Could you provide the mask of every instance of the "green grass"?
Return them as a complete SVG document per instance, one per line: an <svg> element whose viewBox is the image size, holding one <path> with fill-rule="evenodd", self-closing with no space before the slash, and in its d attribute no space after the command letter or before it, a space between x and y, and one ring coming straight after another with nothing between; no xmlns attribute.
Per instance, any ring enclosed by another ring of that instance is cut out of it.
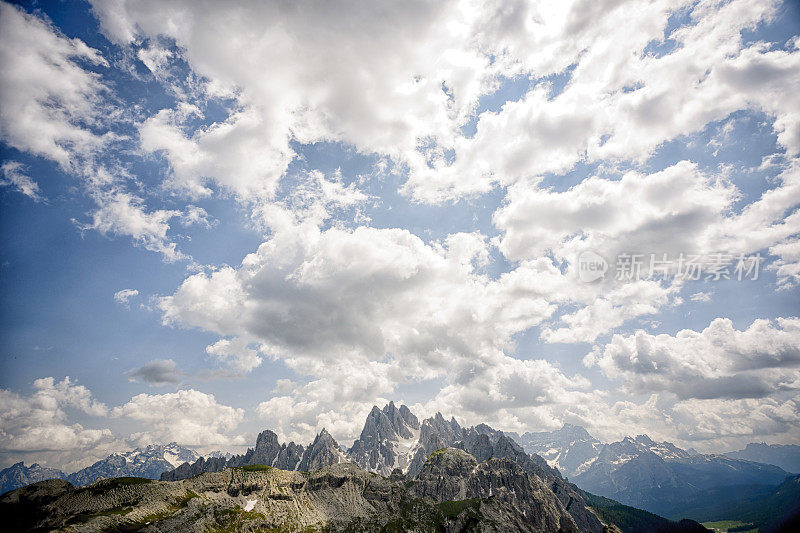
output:
<svg viewBox="0 0 800 533"><path fill-rule="evenodd" d="M115 478L105 479L98 481L94 484L86 487L82 487L78 490L84 490L94 495L101 494L108 490L127 486L142 485L152 483L155 481L154 480L138 477L121 477Z"/></svg>
<svg viewBox="0 0 800 533"><path fill-rule="evenodd" d="M275 470L275 468L267 465L257 464L252 465L248 465L237 467L236 468L244 471L253 472L265 472Z"/></svg>
<svg viewBox="0 0 800 533"><path fill-rule="evenodd" d="M138 477L121 477L119 478L112 478L107 480L103 480L98 483L102 484L105 487L115 487L133 485L148 484L153 482L154 480Z"/></svg>
<svg viewBox="0 0 800 533"><path fill-rule="evenodd" d="M753 524L750 524L738 521L728 520L704 522L701 524L707 528L725 532L734 529L741 532L758 532L757 528L753 527ZM741 528L743 526L751 526L747 529Z"/></svg>
<svg viewBox="0 0 800 533"><path fill-rule="evenodd" d="M480 505L481 499L478 498L462 500L448 501L439 503L438 506L445 518L454 519L458 517L464 510L469 509L477 511Z"/></svg>

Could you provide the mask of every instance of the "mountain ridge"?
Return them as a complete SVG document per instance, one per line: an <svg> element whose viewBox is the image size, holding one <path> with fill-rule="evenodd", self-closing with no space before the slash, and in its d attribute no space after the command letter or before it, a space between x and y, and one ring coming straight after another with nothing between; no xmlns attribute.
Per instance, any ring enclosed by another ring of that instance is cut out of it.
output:
<svg viewBox="0 0 800 533"><path fill-rule="evenodd" d="M0 471L0 494L44 479L64 479L77 486L87 485L100 478L109 478L131 476L153 479L158 479L162 472L172 469L189 460L194 461L200 456L196 452L174 442L163 445L149 445L143 448L113 453L91 465L69 474L57 469L43 467L37 463L25 468L23 461Z"/></svg>

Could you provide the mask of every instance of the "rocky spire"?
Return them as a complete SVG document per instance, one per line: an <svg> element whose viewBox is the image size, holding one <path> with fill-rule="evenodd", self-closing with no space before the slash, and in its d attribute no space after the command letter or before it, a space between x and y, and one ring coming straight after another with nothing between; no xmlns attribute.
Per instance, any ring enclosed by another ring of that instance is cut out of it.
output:
<svg viewBox="0 0 800 533"><path fill-rule="evenodd" d="M396 468L406 471L411 461L413 450L418 441L420 425L418 420L404 404L398 409L392 401L381 409L374 405L366 420L360 436L347 453L351 460L363 468L382 475L387 476Z"/></svg>
<svg viewBox="0 0 800 533"><path fill-rule="evenodd" d="M313 471L329 465L345 462L349 462L340 449L338 444L334 438L323 428L314 441L305 451L300 462L297 469L301 471Z"/></svg>

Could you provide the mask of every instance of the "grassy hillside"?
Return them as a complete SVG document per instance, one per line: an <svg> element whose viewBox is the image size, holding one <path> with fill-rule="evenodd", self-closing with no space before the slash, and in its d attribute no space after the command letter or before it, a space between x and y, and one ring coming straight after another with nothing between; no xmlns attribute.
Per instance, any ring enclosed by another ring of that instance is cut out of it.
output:
<svg viewBox="0 0 800 533"><path fill-rule="evenodd" d="M751 524L762 533L769 533L777 531L800 531L798 523L800 519L800 476L792 476L777 487L747 486L736 488L728 487L706 491L701 499L702 503L685 511L685 516L702 522L721 521L733 521L745 524Z"/></svg>
<svg viewBox="0 0 800 533"><path fill-rule="evenodd" d="M708 533L707 529L697 522L689 520L672 521L650 512L624 505L614 500L584 492L582 492L587 505L594 509L602 521L614 523L625 533Z"/></svg>

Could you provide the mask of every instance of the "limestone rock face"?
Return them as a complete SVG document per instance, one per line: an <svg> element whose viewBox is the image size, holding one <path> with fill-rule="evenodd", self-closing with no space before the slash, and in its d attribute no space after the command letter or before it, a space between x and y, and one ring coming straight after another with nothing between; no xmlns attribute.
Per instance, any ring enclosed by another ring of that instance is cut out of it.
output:
<svg viewBox="0 0 800 533"><path fill-rule="evenodd" d="M265 430L258 435L255 447L252 456L249 461L249 464L259 464L266 465L285 470L293 470L301 460L303 452L303 447L291 442L288 444L279 444L277 434L269 430Z"/></svg>
<svg viewBox="0 0 800 533"><path fill-rule="evenodd" d="M482 515L497 521L516 531L555 531L572 532L580 530L563 505L541 479L528 473L513 461L493 458L480 463L473 456L458 448L446 448L433 453L417 477L414 490L419 496L441 502L449 501L480 500L479 510Z"/></svg>
<svg viewBox="0 0 800 533"><path fill-rule="evenodd" d="M314 441L305 451L299 464L297 469L303 471L314 471L326 466L347 462L349 462L347 458L341 451L338 444L328 432L323 428Z"/></svg>
<svg viewBox="0 0 800 533"><path fill-rule="evenodd" d="M437 413L435 416L424 420L421 425L420 430L419 444L415 451L407 472L408 476L413 477L417 475L430 455L437 450L450 446L463 439L464 435L464 430L453 417L450 421L445 420L441 413Z"/></svg>
<svg viewBox="0 0 800 533"><path fill-rule="evenodd" d="M218 472L226 468L253 465L264 465L286 470L293 470L298 468L305 448L292 442L285 444L279 444L277 434L270 430L265 430L258 435L255 446L242 455L234 455L227 458L221 455L214 457L200 458L193 463L184 463L174 469L163 473L159 479L166 481L175 481L192 477L205 472Z"/></svg>
<svg viewBox="0 0 800 533"><path fill-rule="evenodd" d="M480 461L487 461L493 458L506 459L516 464L527 473L543 482L568 511L576 524L581 530L591 531L595 533L602 533L603 525L597 516L589 509L577 488L562 478L559 472L550 466L539 456L535 454L528 455L519 444L501 432L497 435L493 435L488 432L484 432L476 435L470 435L457 445L472 454ZM494 443L491 437L495 437Z"/></svg>
<svg viewBox="0 0 800 533"><path fill-rule="evenodd" d="M399 409L391 402L381 410L375 405L367 418L359 438L354 442L347 454L352 461L367 470L386 476L397 468L404 472L408 470L414 453L419 445L420 427L419 421L404 404Z"/></svg>
<svg viewBox="0 0 800 533"><path fill-rule="evenodd" d="M477 467L478 463L475 457L460 449L454 448L444 448L433 453L425 464L417 477L414 487L416 493L421 497L426 497L437 501L462 500L467 499L467 482Z"/></svg>

